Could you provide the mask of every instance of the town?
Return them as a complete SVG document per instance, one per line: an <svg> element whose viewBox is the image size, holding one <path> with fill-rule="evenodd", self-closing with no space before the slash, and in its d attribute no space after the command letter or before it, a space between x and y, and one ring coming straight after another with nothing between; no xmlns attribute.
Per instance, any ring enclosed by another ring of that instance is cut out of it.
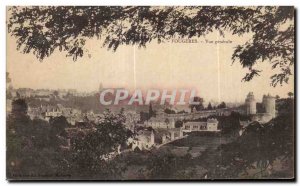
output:
<svg viewBox="0 0 300 186"><path fill-rule="evenodd" d="M173 141L187 137L191 132L201 132L220 133L222 129L216 116L222 116L227 117L234 113L238 113L242 115L248 116L248 120L239 122L241 126L240 135L248 124L254 121L257 121L262 124L266 123L276 116L275 103L275 98L269 94L263 96L263 101L261 104L263 108L263 112L257 112L257 104L253 92L250 92L245 99L245 103L241 105L233 107L227 107L224 102L214 107L209 103L208 107L204 108L199 98L195 105L187 105L185 109L179 111L171 105L166 104L162 105L151 102L141 110L137 110L137 107L127 107L127 109L122 108L122 111L126 118L124 125L136 135L128 140L126 146L127 150L134 150L137 148L140 150L149 150L153 148L158 148ZM100 123L104 113L107 111L105 105L102 111L91 108L79 107L75 104L70 104L69 101L73 99L83 99L86 97L93 97L95 100L104 89L100 83L99 94L97 91L90 93L80 93L75 90L46 90L42 89L38 90L19 88L21 89L13 89L12 86L8 86L7 113L11 113L11 105L12 101L21 98L27 100L28 104L28 114L31 119L40 119L48 122L59 117L64 117L69 124L65 129L68 134L66 138L67 143L63 148L67 149L71 147L70 139L72 135L76 135L81 132L86 133L93 130L95 126ZM120 146L117 151L110 154L121 153ZM104 106L99 103L99 107ZM115 110L116 113L121 110ZM88 103L80 103L85 105ZM153 110L155 106L157 110Z"/></svg>
<svg viewBox="0 0 300 186"><path fill-rule="evenodd" d="M6 101L6 179L10 181L57 180L156 180L258 180L295 180L295 154L296 118L295 71L294 40L295 7L291 6L118 6L7 6L6 11Z"/></svg>

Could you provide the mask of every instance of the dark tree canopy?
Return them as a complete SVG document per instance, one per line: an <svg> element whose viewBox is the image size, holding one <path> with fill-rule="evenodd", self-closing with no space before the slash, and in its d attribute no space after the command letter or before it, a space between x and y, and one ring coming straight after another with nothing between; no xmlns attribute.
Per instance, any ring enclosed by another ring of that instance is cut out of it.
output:
<svg viewBox="0 0 300 186"><path fill-rule="evenodd" d="M90 179L94 178L106 180L109 179L121 179L118 177L124 171L123 164L112 161L105 161L105 158L109 158L111 153L115 152L122 145L124 145L129 137L133 137L133 133L124 126L126 119L123 111L117 114L113 114L108 109L104 112L100 122L91 130L87 130L77 129L78 133L70 133L66 131L66 127L70 127L65 117L61 116L50 119L49 122L39 119L35 119L31 120L27 113L27 104L25 99L17 99L12 102L12 110L7 119L6 135L7 169L7 178L17 180L25 177L37 180L44 179L49 176L54 175L60 178L76 179L81 178ZM71 146L68 147L68 139L70 139Z"/></svg>
<svg viewBox="0 0 300 186"><path fill-rule="evenodd" d="M9 7L8 32L17 39L17 49L25 53L33 53L39 60L43 60L57 50L66 52L68 56L72 56L74 61L86 54L88 50L85 46L86 39L96 38L101 39L106 47L115 51L121 45L137 45L144 48L149 42L156 41L160 43L175 37L187 38L204 36L209 33L218 30L223 36L225 31L242 37L244 33L253 33L252 38L242 45L238 45L232 55L232 60L240 62L243 68L250 69L242 80L249 81L255 76L259 75L262 71L254 68L254 64L266 61L271 62L271 69L278 69L271 78L271 83L274 87L278 84L288 83L294 62L294 7L222 7L218 6L192 7L128 7L112 6L82 7L66 6L52 7Z"/></svg>
<svg viewBox="0 0 300 186"><path fill-rule="evenodd" d="M204 100L204 99L197 96L193 98L193 101L198 104L195 104L193 103L189 105L189 107L191 110L191 112L193 112L195 108L196 112L197 111L203 110L204 108L203 104Z"/></svg>
<svg viewBox="0 0 300 186"><path fill-rule="evenodd" d="M221 102L218 106L218 108L226 108L226 103L225 102Z"/></svg>
<svg viewBox="0 0 300 186"><path fill-rule="evenodd" d="M210 102L209 103L207 107L207 110L212 110L213 108Z"/></svg>

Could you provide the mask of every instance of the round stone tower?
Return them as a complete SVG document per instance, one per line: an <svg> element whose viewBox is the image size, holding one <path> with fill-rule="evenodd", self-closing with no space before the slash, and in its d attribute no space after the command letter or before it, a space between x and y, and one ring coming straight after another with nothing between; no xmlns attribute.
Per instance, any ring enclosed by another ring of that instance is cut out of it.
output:
<svg viewBox="0 0 300 186"><path fill-rule="evenodd" d="M245 98L246 113L247 115L256 114L256 100L255 100L253 92L249 92L249 95L248 93L246 100Z"/></svg>
<svg viewBox="0 0 300 186"><path fill-rule="evenodd" d="M275 119L276 113L275 102L276 98L272 96L269 93L268 95L264 95L263 98L263 106L265 110L265 112L271 115L273 119L274 117Z"/></svg>

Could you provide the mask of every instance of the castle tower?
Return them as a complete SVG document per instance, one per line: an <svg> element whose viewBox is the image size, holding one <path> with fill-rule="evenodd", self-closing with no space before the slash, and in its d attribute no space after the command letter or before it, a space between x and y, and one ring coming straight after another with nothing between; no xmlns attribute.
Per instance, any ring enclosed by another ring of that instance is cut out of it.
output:
<svg viewBox="0 0 300 186"><path fill-rule="evenodd" d="M248 93L246 100L245 98L246 112L247 115L256 114L256 100L255 100L253 92L249 92L249 95Z"/></svg>
<svg viewBox="0 0 300 186"><path fill-rule="evenodd" d="M276 114L275 102L276 98L272 96L269 93L268 95L264 95L263 97L263 101L262 103L266 113L270 114L273 117L271 118L275 118Z"/></svg>

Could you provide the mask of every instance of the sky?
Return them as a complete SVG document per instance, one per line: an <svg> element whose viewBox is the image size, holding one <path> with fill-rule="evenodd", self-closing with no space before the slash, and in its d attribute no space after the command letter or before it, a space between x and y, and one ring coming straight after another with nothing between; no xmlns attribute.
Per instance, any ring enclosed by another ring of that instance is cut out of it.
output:
<svg viewBox="0 0 300 186"><path fill-rule="evenodd" d="M238 61L232 64L231 57L235 47L239 44L243 44L251 38L250 34L241 37L232 35L225 32L225 37L221 37L218 32L213 32L204 37L196 38L199 43L175 43L171 41L159 44L154 41L150 43L144 49L137 46L120 46L115 53L102 46L102 41L95 39L88 40L86 48L89 50L90 57L87 55L74 62L71 57L66 57L66 53L55 51L52 55L41 62L32 54L24 54L16 50L16 40L7 34L7 72L9 72L12 82L13 88L29 88L38 89L42 88L53 89L75 89L88 92L99 90L99 84L102 83L104 88L124 88L132 90L139 88L145 90L152 88L165 89L172 89L181 88L196 89L199 96L204 98L206 102L212 101L243 102L248 92L253 91L257 100L261 101L263 94L279 95L281 97L287 97L287 93L293 90L294 86L293 75L290 79L289 84L280 85L274 88L270 84L270 77L276 71L271 71L271 67L270 63L266 61L258 65L257 69L262 70L261 76L255 77L251 82L243 82L241 81L248 70L242 68ZM230 44L226 43L214 44L218 40L233 41ZM213 41L213 43L205 43L206 40Z"/></svg>

